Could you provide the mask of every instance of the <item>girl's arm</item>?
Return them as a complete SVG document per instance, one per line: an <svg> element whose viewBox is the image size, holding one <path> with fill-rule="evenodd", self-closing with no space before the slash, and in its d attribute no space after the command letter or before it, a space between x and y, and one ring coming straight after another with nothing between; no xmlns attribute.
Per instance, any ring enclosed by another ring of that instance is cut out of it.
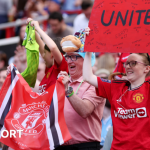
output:
<svg viewBox="0 0 150 150"><path fill-rule="evenodd" d="M97 89L98 87L97 76L94 75L92 71L91 60L92 53L90 52L86 52L85 59L84 57L83 70L83 80L96 87Z"/></svg>

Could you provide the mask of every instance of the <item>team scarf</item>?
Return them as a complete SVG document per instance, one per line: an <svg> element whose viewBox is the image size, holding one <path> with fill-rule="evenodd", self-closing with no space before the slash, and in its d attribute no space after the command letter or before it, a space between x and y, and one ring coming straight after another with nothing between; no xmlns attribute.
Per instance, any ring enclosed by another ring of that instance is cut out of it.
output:
<svg viewBox="0 0 150 150"><path fill-rule="evenodd" d="M16 150L24 149L25 150L50 150L54 149L63 144L67 141L71 139L71 137L65 122L64 115L64 107L65 93L64 86L62 83L62 79L61 77L57 80L55 84L51 86L44 92L39 94L32 91L27 83L19 73L16 68L12 64L11 69L11 74L7 76L5 81L0 92L0 129L1 133L3 132L0 136L0 142ZM10 135L5 139L3 130L7 130L10 133L10 130L15 130L16 132L15 136L10 137ZM21 138L17 130L23 130L21 133Z"/></svg>

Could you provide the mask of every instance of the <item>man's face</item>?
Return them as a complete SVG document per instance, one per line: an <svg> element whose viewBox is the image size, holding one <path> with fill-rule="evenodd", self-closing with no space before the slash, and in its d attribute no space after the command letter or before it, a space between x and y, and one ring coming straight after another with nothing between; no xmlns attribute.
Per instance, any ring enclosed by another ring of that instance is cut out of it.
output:
<svg viewBox="0 0 150 150"><path fill-rule="evenodd" d="M4 82L7 76L6 77L7 70L4 70L0 72L0 89L1 89Z"/></svg>
<svg viewBox="0 0 150 150"><path fill-rule="evenodd" d="M73 80L76 80L82 76L82 72L83 64L84 59L79 55L76 53L70 53L72 52L69 53L68 52L66 56L74 57L75 56L80 56L74 61L73 62L70 58L67 60L69 72L70 75Z"/></svg>
<svg viewBox="0 0 150 150"><path fill-rule="evenodd" d="M55 19L51 19L50 18L49 23L54 34L59 34L59 31L60 33L62 29L63 21L59 22L59 20Z"/></svg>
<svg viewBox="0 0 150 150"><path fill-rule="evenodd" d="M88 20L90 19L90 16L92 11L92 7L87 8L86 10L82 10L82 11L85 15Z"/></svg>

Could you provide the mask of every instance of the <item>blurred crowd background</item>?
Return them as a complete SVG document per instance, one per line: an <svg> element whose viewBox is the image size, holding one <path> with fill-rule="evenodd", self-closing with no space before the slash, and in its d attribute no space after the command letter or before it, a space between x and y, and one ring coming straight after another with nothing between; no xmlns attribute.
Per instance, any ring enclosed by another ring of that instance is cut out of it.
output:
<svg viewBox="0 0 150 150"><path fill-rule="evenodd" d="M22 47L22 42L24 37L26 26L25 22L28 17L32 18L39 21L41 27L51 38L56 37L62 37L73 34L81 29L88 27L88 24L92 10L94 0L0 0L0 89L6 78L6 68L10 63L14 63L19 71L22 72L25 70L27 64L26 59L26 51L24 47ZM93 71L96 75L106 79L108 79L108 77L114 70L119 58L120 54L118 53L96 53L96 62L93 68ZM103 124L106 125L102 134L103 143L104 145L104 140L106 136L106 132L112 124L111 122L106 124L110 119L110 105L108 101L104 110L103 120ZM33 90L38 93L38 87L45 74L45 64L41 56L40 58L39 65L37 75L37 80L35 88Z"/></svg>

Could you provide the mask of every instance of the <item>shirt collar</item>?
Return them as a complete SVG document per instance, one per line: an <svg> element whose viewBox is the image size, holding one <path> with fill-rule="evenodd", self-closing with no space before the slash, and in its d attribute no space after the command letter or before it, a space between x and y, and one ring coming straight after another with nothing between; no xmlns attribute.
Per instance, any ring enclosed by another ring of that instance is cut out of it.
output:
<svg viewBox="0 0 150 150"><path fill-rule="evenodd" d="M70 76L70 80L69 78L70 83L75 82L79 82L80 84L83 80L83 76L82 76L76 80L72 81L71 77Z"/></svg>

